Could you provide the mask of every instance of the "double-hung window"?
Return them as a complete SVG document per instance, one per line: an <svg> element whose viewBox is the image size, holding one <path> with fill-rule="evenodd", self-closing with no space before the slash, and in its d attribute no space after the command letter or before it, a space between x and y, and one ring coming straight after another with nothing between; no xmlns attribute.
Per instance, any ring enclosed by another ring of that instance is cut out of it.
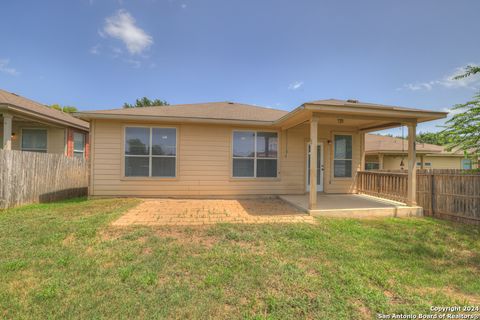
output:
<svg viewBox="0 0 480 320"><path fill-rule="evenodd" d="M77 132L73 132L73 153L74 157L81 158L83 159L85 156L85 134Z"/></svg>
<svg viewBox="0 0 480 320"><path fill-rule="evenodd" d="M47 152L47 129L22 129L22 151L36 152L45 153Z"/></svg>
<svg viewBox="0 0 480 320"><path fill-rule="evenodd" d="M127 127L125 130L125 177L176 177L176 143L177 135L176 128L146 127Z"/></svg>
<svg viewBox="0 0 480 320"><path fill-rule="evenodd" d="M334 135L334 177L339 178L348 178L352 177L352 135Z"/></svg>
<svg viewBox="0 0 480 320"><path fill-rule="evenodd" d="M246 178L272 178L277 177L278 155L278 134L274 132L246 131L233 131L233 168L232 173L233 177Z"/></svg>

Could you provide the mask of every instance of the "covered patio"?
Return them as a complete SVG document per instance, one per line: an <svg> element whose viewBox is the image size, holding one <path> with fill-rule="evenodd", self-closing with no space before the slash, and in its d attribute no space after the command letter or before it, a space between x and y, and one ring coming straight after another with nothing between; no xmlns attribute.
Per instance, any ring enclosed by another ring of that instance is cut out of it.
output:
<svg viewBox="0 0 480 320"><path fill-rule="evenodd" d="M418 216L422 216L422 208L417 206L410 206L400 202L361 194L333 194L317 193L316 206L312 209L309 208L309 194L299 195L286 195L280 196L280 198L301 210L308 212L311 216L351 217L356 218L381 217L395 217Z"/></svg>
<svg viewBox="0 0 480 320"><path fill-rule="evenodd" d="M416 149L415 142L418 123L444 118L448 113L364 103L354 100L321 100L304 104L277 121L285 131L302 128L307 136L308 152L305 195L281 195L282 199L313 215L355 216L360 215L379 216L422 215L422 208L416 205ZM365 172L365 135L371 132L403 126L408 127L408 155L405 167L405 179L389 178L381 178L382 188L389 191L385 198L395 199L401 202L383 199L381 189L374 196L360 195L362 185L371 181L359 178L359 173ZM311 153L310 150L319 150Z"/></svg>

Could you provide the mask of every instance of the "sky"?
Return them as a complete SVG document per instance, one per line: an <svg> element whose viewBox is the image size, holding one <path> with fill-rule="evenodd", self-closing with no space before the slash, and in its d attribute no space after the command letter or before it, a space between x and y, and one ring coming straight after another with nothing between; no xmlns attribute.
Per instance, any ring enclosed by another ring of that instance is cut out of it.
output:
<svg viewBox="0 0 480 320"><path fill-rule="evenodd" d="M467 65L480 65L479 19L480 0L349 0L130 0L5 0L0 2L0 36L0 88L46 104L73 105L82 111L117 108L140 97L159 98L173 104L219 101L232 101L286 110L291 110L308 101L333 98L347 99L440 111L446 111L456 104L468 101L480 87L480 76L460 81L451 79ZM438 131L443 120L420 125L418 130L423 132ZM400 128L388 132L399 136Z"/></svg>

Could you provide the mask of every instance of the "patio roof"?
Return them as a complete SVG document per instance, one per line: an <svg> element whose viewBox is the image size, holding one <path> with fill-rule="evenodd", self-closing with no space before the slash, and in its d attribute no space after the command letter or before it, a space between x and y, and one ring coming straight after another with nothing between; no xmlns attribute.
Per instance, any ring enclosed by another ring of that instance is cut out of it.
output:
<svg viewBox="0 0 480 320"><path fill-rule="evenodd" d="M289 127L294 126L307 120L314 116L319 118L319 124L325 123L326 124L340 124L344 126L353 126L365 132L377 131L383 129L401 126L407 123L418 123L445 118L449 113L417 109L369 103L362 102L355 100L345 100L330 99L326 100L320 100L304 103L299 107L274 122L283 127Z"/></svg>
<svg viewBox="0 0 480 320"><path fill-rule="evenodd" d="M69 126L88 131L89 127L89 123L84 121L64 112L53 109L34 101L13 93L0 89L0 111L10 111L21 114L26 117L30 117L52 123L60 124L64 126Z"/></svg>

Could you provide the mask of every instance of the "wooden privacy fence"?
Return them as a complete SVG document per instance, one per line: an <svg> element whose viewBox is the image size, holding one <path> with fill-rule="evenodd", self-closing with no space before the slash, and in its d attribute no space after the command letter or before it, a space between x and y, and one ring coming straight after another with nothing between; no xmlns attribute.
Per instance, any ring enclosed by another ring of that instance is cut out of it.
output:
<svg viewBox="0 0 480 320"><path fill-rule="evenodd" d="M433 169L429 170L417 170L417 203L424 208L424 214L437 217L461 221L471 223L480 224L480 172L476 172L469 170L441 169Z"/></svg>
<svg viewBox="0 0 480 320"><path fill-rule="evenodd" d="M68 158L62 155L28 152L5 150L0 150L0 209L7 208L23 204L39 202L47 202L74 197L87 195L88 179L88 173L86 160L74 158Z"/></svg>
<svg viewBox="0 0 480 320"><path fill-rule="evenodd" d="M422 170L417 170L417 204L423 207L425 215L471 223L480 224L480 172L476 172L469 170L443 169L424 169ZM402 202L406 202L407 198L407 184L408 176L406 171L400 172L396 171L392 172L384 171L358 171L357 188L358 192L366 194Z"/></svg>

